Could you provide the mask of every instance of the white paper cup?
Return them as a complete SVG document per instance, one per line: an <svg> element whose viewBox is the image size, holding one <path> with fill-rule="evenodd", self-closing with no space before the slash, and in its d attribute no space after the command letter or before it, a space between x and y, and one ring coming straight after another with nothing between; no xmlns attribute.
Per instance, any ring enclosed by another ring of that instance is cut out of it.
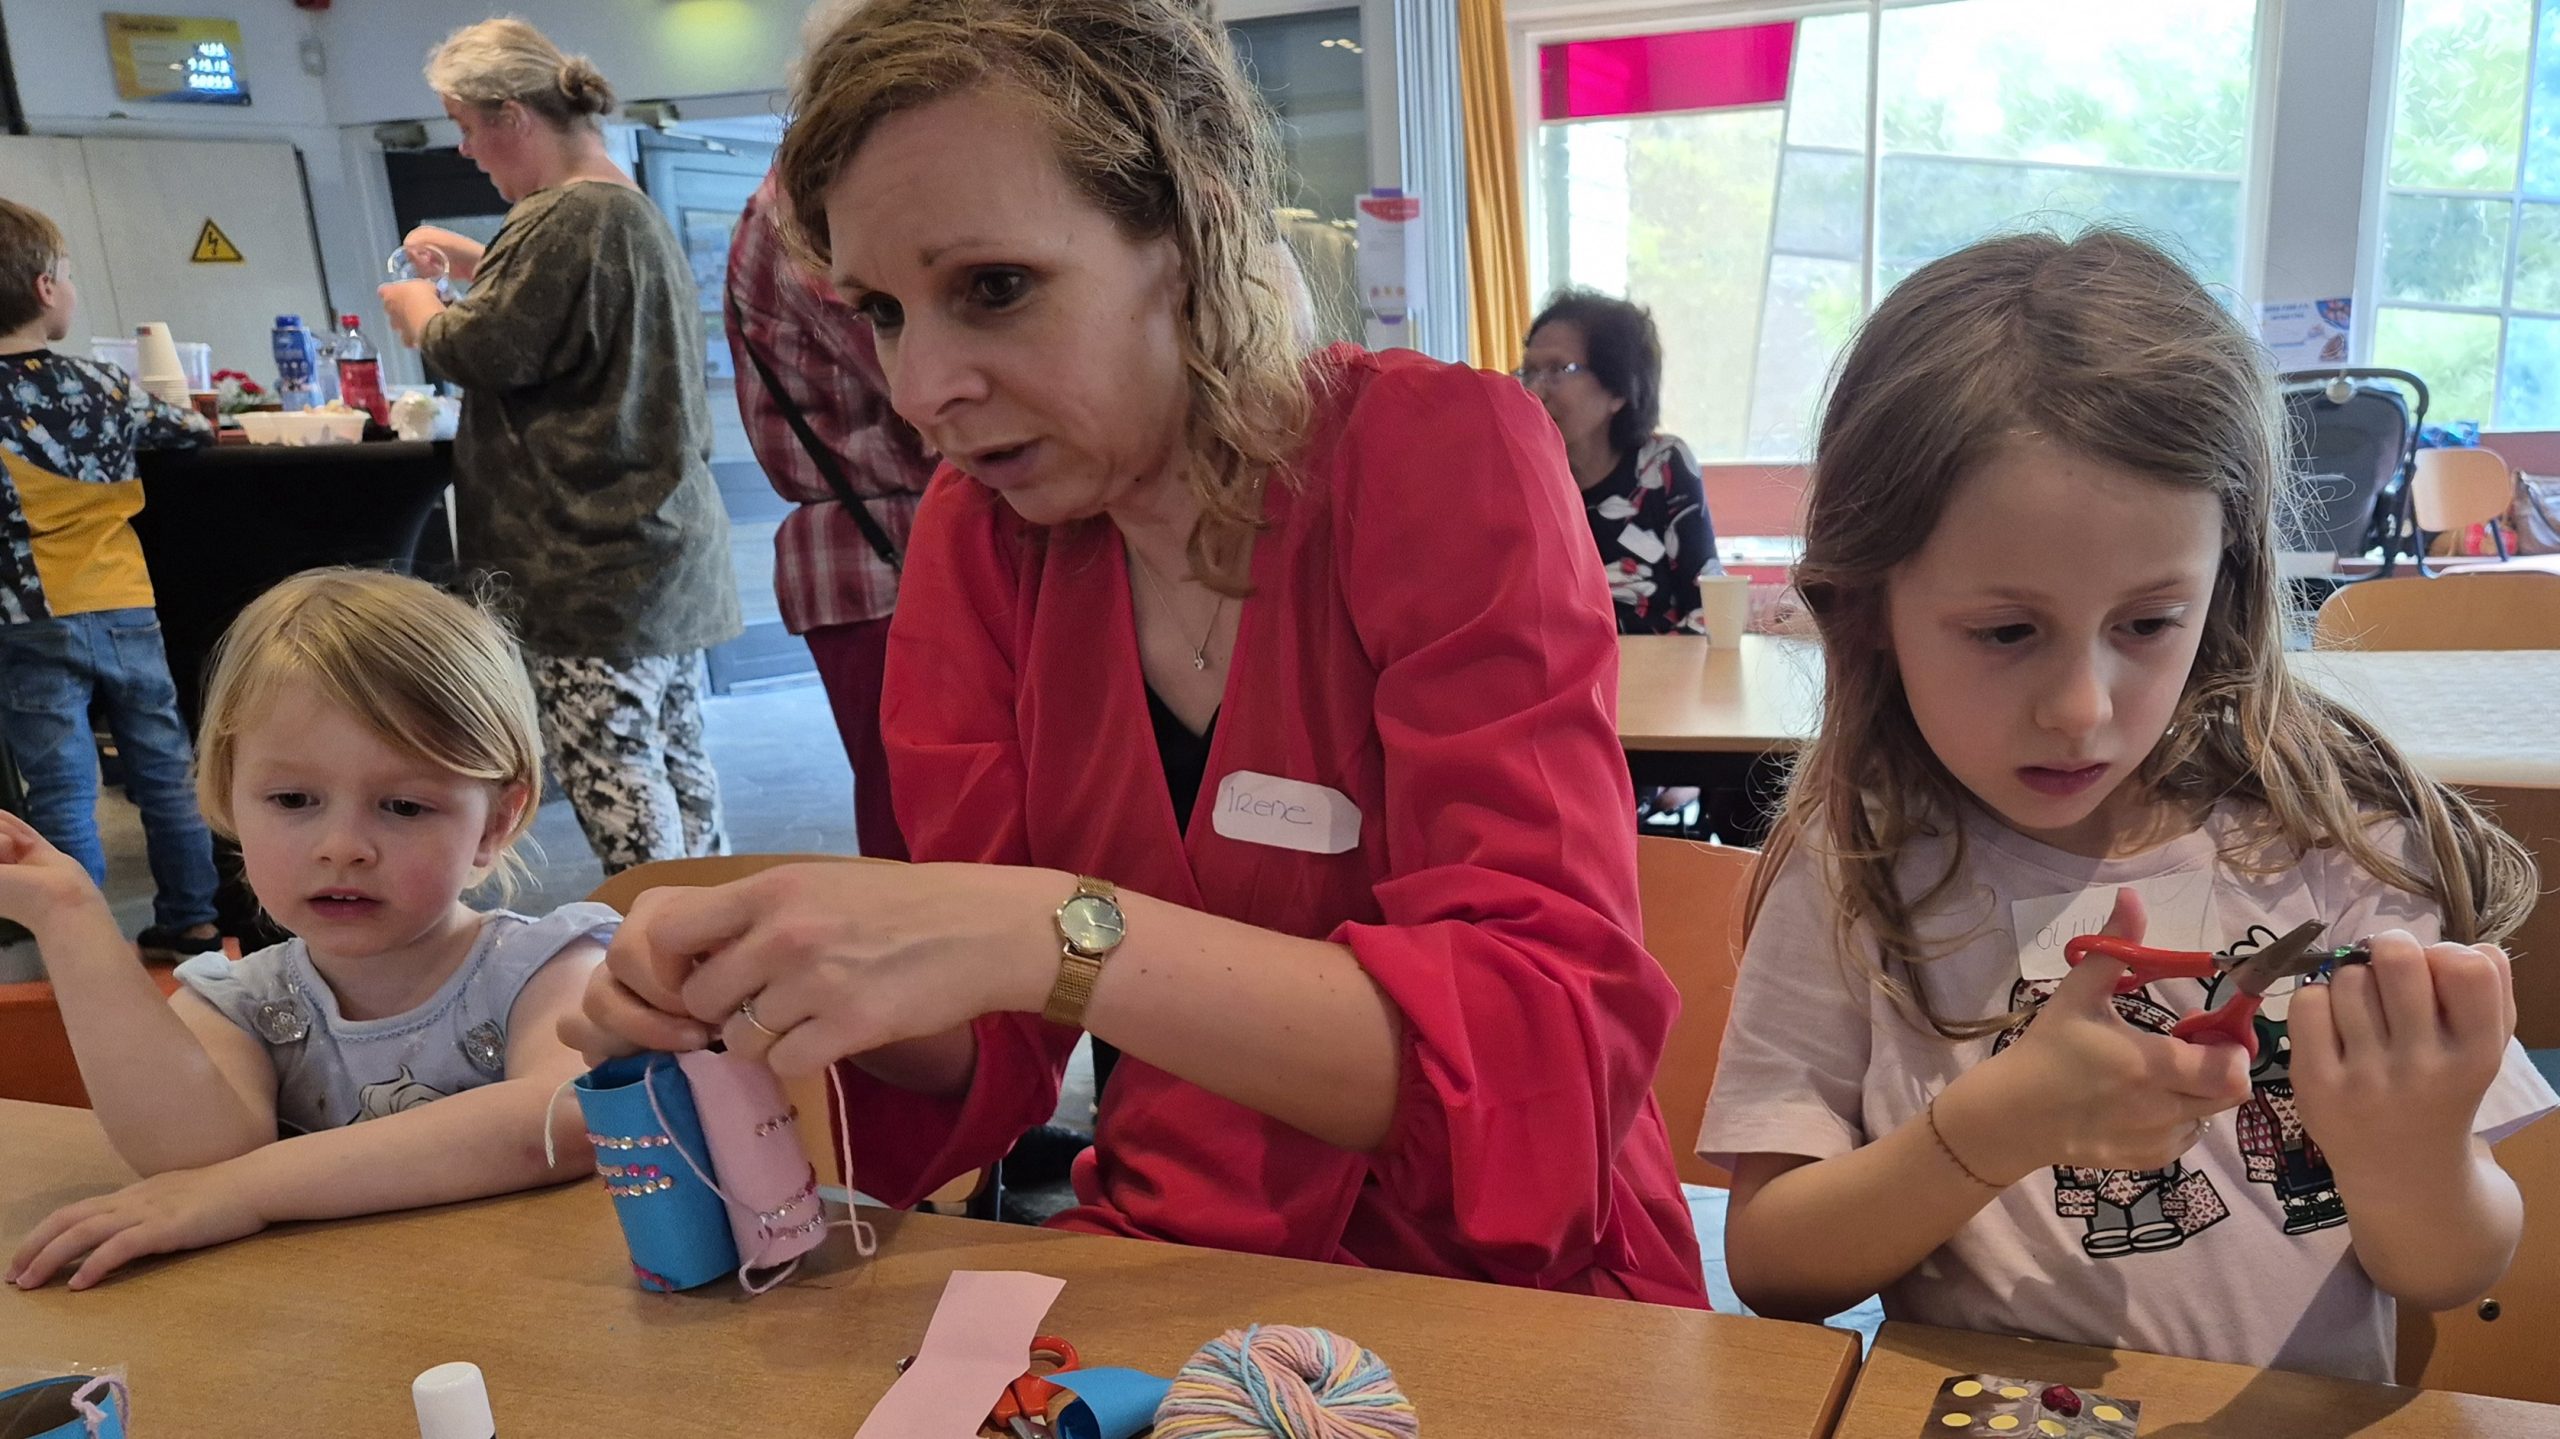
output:
<svg viewBox="0 0 2560 1439"><path fill-rule="evenodd" d="M1751 611L1749 578L1739 575L1702 576L1699 580L1701 617L1712 644L1722 647L1735 647L1748 629Z"/></svg>

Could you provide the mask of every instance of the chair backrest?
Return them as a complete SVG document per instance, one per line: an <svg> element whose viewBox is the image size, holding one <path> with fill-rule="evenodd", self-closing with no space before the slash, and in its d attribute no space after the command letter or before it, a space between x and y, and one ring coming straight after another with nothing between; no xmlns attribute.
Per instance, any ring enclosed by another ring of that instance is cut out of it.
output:
<svg viewBox="0 0 2560 1439"><path fill-rule="evenodd" d="M89 1103L50 983L41 980L0 986L0 1099L87 1108Z"/></svg>
<svg viewBox="0 0 2560 1439"><path fill-rule="evenodd" d="M2410 485L2413 511L2418 529L2431 533L2454 531L2506 516L2513 502L2515 479L2503 458L2487 449L2439 448L2419 451Z"/></svg>
<svg viewBox="0 0 2560 1439"><path fill-rule="evenodd" d="M1757 851L1648 835L1637 842L1641 910L1649 949L1668 972L1682 997L1682 1011L1671 1031L1653 1088L1664 1114L1682 1182L1722 1187L1730 1181L1724 1171L1696 1157L1694 1150L1730 1010L1741 951L1743 910Z"/></svg>
<svg viewBox="0 0 2560 1439"><path fill-rule="evenodd" d="M2518 1185L2526 1205L2523 1237L2509 1269L2482 1303L2437 1315L2402 1306L2399 1316L2398 1381L2405 1385L2469 1392L2549 1404L2560 1403L2560 1367L2551 1363L2551 1336L2560 1326L2560 1124L2545 1118L2495 1146L2495 1156Z"/></svg>
<svg viewBox="0 0 2560 1439"><path fill-rule="evenodd" d="M2477 570L2449 573L2440 577L2372 579L2339 587L2318 614L2315 643L2322 649L2431 650L2560 649L2560 574L2533 570Z"/></svg>
<svg viewBox="0 0 2560 1439"><path fill-rule="evenodd" d="M771 868L796 863L849 861L856 857L810 853L733 855L653 861L634 866L604 880L586 899L627 914L640 892L659 887L713 887L746 878Z"/></svg>
<svg viewBox="0 0 2560 1439"><path fill-rule="evenodd" d="M2304 512L2289 518L2296 528L2286 535L2286 547L2354 555L2367 549L2377 506L2396 477L2406 451L2412 419L2408 399L2397 389L2379 385L2359 385L2350 390L2344 403L2330 399L2325 385L2296 385L2284 391L2294 471L2304 476L2311 496Z"/></svg>
<svg viewBox="0 0 2560 1439"><path fill-rule="evenodd" d="M819 854L753 854L653 861L632 867L606 879L586 898L627 914L640 893L659 887L711 887L743 879L777 866L807 862L854 862L856 857ZM845 1183L833 1138L833 1123L826 1086L821 1078L785 1081L785 1090L803 1120L797 1127L803 1148L819 1175L838 1185Z"/></svg>
<svg viewBox="0 0 2560 1439"><path fill-rule="evenodd" d="M86 1108L90 1104L51 984L42 980L0 985L0 1099ZM165 995L177 985L169 970L154 966L150 972Z"/></svg>

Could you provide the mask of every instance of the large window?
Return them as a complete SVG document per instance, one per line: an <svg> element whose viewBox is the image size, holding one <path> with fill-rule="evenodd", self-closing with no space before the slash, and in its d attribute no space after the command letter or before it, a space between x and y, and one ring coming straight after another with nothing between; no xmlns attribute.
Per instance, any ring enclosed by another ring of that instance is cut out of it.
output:
<svg viewBox="0 0 2560 1439"><path fill-rule="evenodd" d="M2380 297L2372 350L2375 362L2417 371L2431 386L2431 414L2512 429L2560 428L2560 0L2404 0L2376 283Z"/></svg>
<svg viewBox="0 0 2560 1439"><path fill-rule="evenodd" d="M1542 45L1535 235L1541 294L1569 282L1631 297L1655 311L1666 347L1664 425L1706 459L1796 459L1808 452L1822 385L1839 350L1873 300L1921 264L1984 235L2031 225L2135 224L2171 244L2208 282L2231 287L2239 275L2257 0L2157 0L2139 7L2056 6L2048 0L1943 0L1887 6L1873 24L1880 48L1873 94L1882 122L1870 131L1870 14L1863 8L1764 24ZM1875 164L1874 230L1869 227L1869 164Z"/></svg>

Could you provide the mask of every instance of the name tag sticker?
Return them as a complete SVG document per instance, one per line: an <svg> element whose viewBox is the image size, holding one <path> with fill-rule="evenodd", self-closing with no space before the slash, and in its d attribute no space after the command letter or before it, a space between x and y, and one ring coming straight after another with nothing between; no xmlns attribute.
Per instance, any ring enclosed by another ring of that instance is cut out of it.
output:
<svg viewBox="0 0 2560 1439"><path fill-rule="evenodd" d="M2020 976L2030 981L2059 979L2069 971L2064 948L2071 938L2100 932L2112 910L2117 887L2135 889L2145 903L2146 933L2142 942L2158 949L2211 950L2217 947L2205 939L2212 880L2210 866L2191 871L2164 875L2122 886L2103 885L2067 894L2019 900L2012 904L2012 920L2018 944Z"/></svg>
<svg viewBox="0 0 2560 1439"><path fill-rule="evenodd" d="M1618 539L1620 545L1630 553L1647 563L1658 563L1667 552L1667 544L1657 535L1631 524L1624 529Z"/></svg>
<svg viewBox="0 0 2560 1439"><path fill-rule="evenodd" d="M1349 797L1329 787L1248 771L1235 771L1221 781L1216 796L1212 826L1218 834L1234 840L1317 854L1340 854L1355 848L1359 841L1362 815Z"/></svg>

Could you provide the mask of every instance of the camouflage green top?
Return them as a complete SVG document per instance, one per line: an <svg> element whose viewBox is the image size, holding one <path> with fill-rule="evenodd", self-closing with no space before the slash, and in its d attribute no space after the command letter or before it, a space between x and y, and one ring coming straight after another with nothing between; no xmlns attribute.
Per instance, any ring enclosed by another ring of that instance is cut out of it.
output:
<svg viewBox="0 0 2560 1439"><path fill-rule="evenodd" d="M500 577L496 597L514 620L528 652L619 659L691 652L741 633L727 522L707 461L711 430L704 381L704 340L695 288L679 241L652 203L634 189L610 183L576 182L536 192L517 203L486 252L468 296L431 320L420 337L424 358L467 390L455 443L458 551L464 567Z"/></svg>

